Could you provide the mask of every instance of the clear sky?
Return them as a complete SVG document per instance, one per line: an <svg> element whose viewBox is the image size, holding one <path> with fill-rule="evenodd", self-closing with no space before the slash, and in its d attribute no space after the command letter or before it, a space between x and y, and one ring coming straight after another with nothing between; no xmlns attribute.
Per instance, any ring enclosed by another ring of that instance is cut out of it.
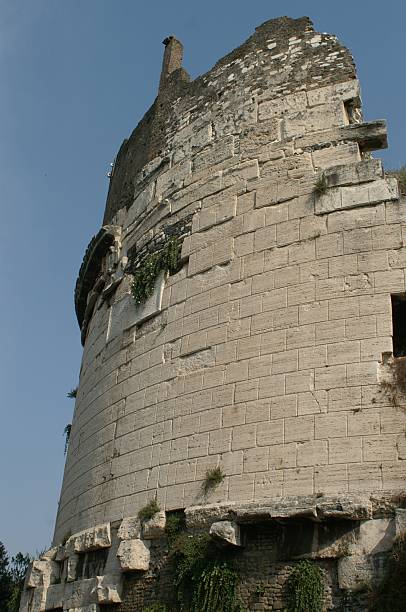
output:
<svg viewBox="0 0 406 612"><path fill-rule="evenodd" d="M363 91L364 112L367 120L387 118L389 129L389 150L380 155L389 169L406 163L405 134L406 82L404 77L406 4L396 0L377 1L213 0L153 0L0 0L1 137L0 142L0 171L1 205L0 240L2 271L0 297L0 407L0 538L10 552L25 551L34 552L50 545L64 464L63 428L71 419L73 403L65 394L77 384L81 355L81 345L73 304L73 288L87 243L100 227L108 184L106 174L122 140L127 137L155 98L163 50L162 39L174 33L185 46L184 65L193 78L209 69L218 59L243 42L261 22L274 17L310 15L318 31L333 33L353 51Z"/></svg>

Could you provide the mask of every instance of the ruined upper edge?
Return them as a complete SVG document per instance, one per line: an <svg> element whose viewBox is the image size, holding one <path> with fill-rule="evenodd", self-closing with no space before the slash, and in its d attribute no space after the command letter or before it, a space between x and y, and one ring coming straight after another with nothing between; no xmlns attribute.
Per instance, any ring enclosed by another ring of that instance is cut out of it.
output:
<svg viewBox="0 0 406 612"><path fill-rule="evenodd" d="M103 225L110 223L115 214L121 209L131 205L134 194L133 180L145 165L164 151L167 140L166 126L171 123L170 119L174 116L173 102L177 99L193 99L196 104L195 115L212 100L217 100L220 93L213 85L210 78L214 72L258 49L265 48L268 38L276 38L282 43L288 44L288 39L296 35L314 32L313 24L309 17L298 18L280 17L265 22L256 28L254 33L243 43L222 58L206 73L191 81L189 75L181 66L183 48L180 42L172 36L164 40L165 48L158 96L134 130L129 138L122 143L117 156L109 187L103 221ZM348 67L339 69L337 73L342 73L342 81L355 77L355 66L348 50ZM172 64L170 72L165 72L165 63ZM341 43L340 48L346 49Z"/></svg>

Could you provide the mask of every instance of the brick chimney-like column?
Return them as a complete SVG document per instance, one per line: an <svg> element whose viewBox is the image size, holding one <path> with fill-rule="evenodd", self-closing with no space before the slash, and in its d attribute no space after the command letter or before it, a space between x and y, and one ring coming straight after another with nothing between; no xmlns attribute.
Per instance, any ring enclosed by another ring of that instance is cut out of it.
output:
<svg viewBox="0 0 406 612"><path fill-rule="evenodd" d="M183 51L183 44L173 36L170 36L164 39L163 43L165 47L159 86L159 92L163 88L168 77L173 71L182 67Z"/></svg>

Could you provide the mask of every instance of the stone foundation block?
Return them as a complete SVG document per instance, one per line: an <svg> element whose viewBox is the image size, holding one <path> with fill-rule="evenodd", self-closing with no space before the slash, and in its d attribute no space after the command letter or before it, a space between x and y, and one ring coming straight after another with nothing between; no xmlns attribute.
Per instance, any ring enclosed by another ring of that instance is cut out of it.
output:
<svg viewBox="0 0 406 612"><path fill-rule="evenodd" d="M150 556L150 552L141 539L136 539L134 540L122 541L119 546L117 556L119 558L121 569L124 571L147 571L149 568Z"/></svg>
<svg viewBox="0 0 406 612"><path fill-rule="evenodd" d="M110 523L98 525L93 528L82 531L70 537L66 544L66 550L74 552L85 552L102 548L111 547L111 540Z"/></svg>
<svg viewBox="0 0 406 612"><path fill-rule="evenodd" d="M374 574L372 565L369 557L362 555L344 557L338 560L338 581L340 589L353 590L358 589L366 584L369 584L372 579Z"/></svg>
<svg viewBox="0 0 406 612"><path fill-rule="evenodd" d="M150 519L144 522L142 529L143 534L143 538L148 540L151 539L155 539L161 537L165 534L166 518L165 511L159 511Z"/></svg>
<svg viewBox="0 0 406 612"><path fill-rule="evenodd" d="M42 586L47 587L51 584L56 583L59 578L59 566L56 562L48 560L47 561L39 560L34 560L31 565L28 576L26 586L33 588Z"/></svg>

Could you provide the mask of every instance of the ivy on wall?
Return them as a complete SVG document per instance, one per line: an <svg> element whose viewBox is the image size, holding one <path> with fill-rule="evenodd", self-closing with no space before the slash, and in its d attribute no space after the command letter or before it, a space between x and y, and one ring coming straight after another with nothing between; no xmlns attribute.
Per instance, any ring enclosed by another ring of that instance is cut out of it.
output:
<svg viewBox="0 0 406 612"><path fill-rule="evenodd" d="M322 570L308 560L303 560L298 563L288 579L287 586L287 608L288 612L322 612L323 606L324 583Z"/></svg>
<svg viewBox="0 0 406 612"><path fill-rule="evenodd" d="M194 612L236 612L241 608L236 598L236 589L238 582L238 575L226 557L228 552L217 549L209 535L205 533L191 536L185 532L181 532L173 541L171 545L171 554L175 563L175 585L177 589L178 600L182 608Z"/></svg>
<svg viewBox="0 0 406 612"><path fill-rule="evenodd" d="M177 237L171 237L164 245L163 247L156 251L147 255L140 265L133 271L133 281L131 287L132 294L135 302L138 305L142 304L153 292L158 275L163 271L173 275L179 269L181 245Z"/></svg>

